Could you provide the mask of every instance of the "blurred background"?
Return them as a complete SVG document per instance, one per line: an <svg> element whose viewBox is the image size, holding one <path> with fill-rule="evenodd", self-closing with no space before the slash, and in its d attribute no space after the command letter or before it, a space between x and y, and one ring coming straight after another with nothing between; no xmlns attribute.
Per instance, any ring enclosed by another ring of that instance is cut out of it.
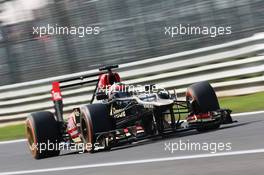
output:
<svg viewBox="0 0 264 175"><path fill-rule="evenodd" d="M117 63L125 63L199 48L223 43L251 36L255 33L263 31L264 27L264 15L263 10L264 4L264 0L154 0L37 0L0 0L0 18L1 22L0 31L0 85L4 85L28 81L94 69L101 65ZM47 24L65 26L99 26L104 29L99 35L91 35L81 38L74 36L64 35L39 38L32 35L33 30L32 26L47 26ZM225 35L214 38L207 36L196 35L188 36L180 36L173 38L164 35L164 26L175 26L179 24L190 24L194 26L232 26L232 35Z"/></svg>

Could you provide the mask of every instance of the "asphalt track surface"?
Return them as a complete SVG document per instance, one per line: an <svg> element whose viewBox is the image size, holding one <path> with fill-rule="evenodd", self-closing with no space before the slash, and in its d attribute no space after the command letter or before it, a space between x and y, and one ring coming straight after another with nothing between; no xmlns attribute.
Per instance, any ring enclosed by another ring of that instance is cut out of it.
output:
<svg viewBox="0 0 264 175"><path fill-rule="evenodd" d="M50 158L39 160L34 160L31 156L25 142L7 143L0 143L0 175L9 174L48 174L65 175L72 174L79 175L90 174L101 175L148 174L155 175L160 174L195 175L221 175L225 174L234 175L251 175L255 174L260 175L264 173L264 113L255 114L233 117L239 122L229 125L223 125L219 130L203 133L199 133L195 131L190 131L183 133L178 133L163 139L159 138L142 142L105 152L100 152L92 154L86 153L82 154L74 153L67 153L57 157ZM180 141L183 143L225 143L231 143L232 150L226 151L219 151L213 154L209 151L185 150L187 151L180 150L172 152L168 150L165 151L165 143L180 143Z"/></svg>

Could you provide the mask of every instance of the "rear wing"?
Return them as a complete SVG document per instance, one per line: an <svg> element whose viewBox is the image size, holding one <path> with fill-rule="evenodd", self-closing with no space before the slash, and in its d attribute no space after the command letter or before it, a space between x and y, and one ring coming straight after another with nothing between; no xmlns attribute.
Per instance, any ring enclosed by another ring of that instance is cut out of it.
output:
<svg viewBox="0 0 264 175"><path fill-rule="evenodd" d="M79 86L86 84L95 84L95 87L91 101L91 103L94 99L94 96L97 89L99 77L103 72L100 72L96 73L80 77L64 79L64 80L52 82L52 91L51 89L52 100L54 104L55 112L55 114L57 118L57 120L62 122L63 120L63 100L61 91L68 88ZM93 78L90 80L84 80L88 78ZM80 80L80 82L77 81Z"/></svg>
<svg viewBox="0 0 264 175"><path fill-rule="evenodd" d="M110 66L106 66L99 68L99 72L89 74L78 77L68 78L66 78L60 81L56 81L52 82L52 91L51 89L52 100L54 104L55 112L55 114L57 118L57 120L63 122L63 100L61 90L73 87L90 84L95 84L95 88L93 92L92 98L90 102L91 104L94 100L96 91L98 87L98 83L99 81L100 75L107 73L112 69L114 68L118 68L118 65L112 65ZM80 82L77 81L79 80Z"/></svg>

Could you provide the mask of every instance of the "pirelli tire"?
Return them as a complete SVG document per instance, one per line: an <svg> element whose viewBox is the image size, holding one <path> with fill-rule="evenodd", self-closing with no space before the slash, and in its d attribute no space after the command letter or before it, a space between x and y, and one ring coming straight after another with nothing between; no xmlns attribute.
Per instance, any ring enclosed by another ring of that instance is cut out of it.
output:
<svg viewBox="0 0 264 175"><path fill-rule="evenodd" d="M109 113L107 106L108 105L97 103L99 104L91 104L83 106L80 109L80 120L81 136L87 152L94 152L98 143L96 143L96 135L94 134L98 133L107 132L112 130L115 128L114 125L113 120L110 118ZM105 149L109 149L106 146ZM97 146L102 146L100 145L99 145Z"/></svg>
<svg viewBox="0 0 264 175"><path fill-rule="evenodd" d="M194 114L206 113L212 111L216 111L220 109L219 103L217 97L213 88L208 82L204 81L203 82L199 82L192 85L188 87L186 95L186 99L189 107L190 112ZM197 130L201 132L205 131L212 130L219 128L221 124L221 123L220 119L219 121L209 122L204 122L197 126Z"/></svg>
<svg viewBox="0 0 264 175"><path fill-rule="evenodd" d="M61 140L61 136L59 127L58 123L55 119L53 113L46 111L42 111L44 112L38 112L32 113L27 117L26 122L26 132L27 142L30 149L30 151L32 155L35 159L40 159L50 157L57 156L60 154L60 150L58 145Z"/></svg>

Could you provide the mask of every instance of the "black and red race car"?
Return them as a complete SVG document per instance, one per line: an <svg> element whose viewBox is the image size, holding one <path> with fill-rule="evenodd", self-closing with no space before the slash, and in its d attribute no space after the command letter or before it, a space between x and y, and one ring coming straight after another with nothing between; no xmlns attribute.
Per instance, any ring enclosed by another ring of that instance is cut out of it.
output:
<svg viewBox="0 0 264 175"><path fill-rule="evenodd" d="M81 77L65 79L61 81L52 83L53 87L51 91L55 109L54 113L46 111L31 113L26 120L26 133L30 149L33 157L37 159L59 155L62 148L61 143L65 143L73 145L82 145L85 150L89 152L105 149L109 150L113 147L156 136L163 136L171 133L195 129L201 132L219 128L221 124L232 123L231 110L227 109L220 109L217 97L214 90L208 82L201 82L193 84L187 88L186 97L185 101L177 100L177 93L171 94L164 89L158 88L154 85L146 85L142 91L129 88L130 86L123 84L118 73L112 71L117 65L101 67L98 73ZM63 102L61 92L64 89L82 85L85 84L95 84L95 89L90 104L84 105L74 109L65 119L63 113ZM183 126L183 116L187 120L187 125ZM98 76L100 78L93 78Z"/></svg>

